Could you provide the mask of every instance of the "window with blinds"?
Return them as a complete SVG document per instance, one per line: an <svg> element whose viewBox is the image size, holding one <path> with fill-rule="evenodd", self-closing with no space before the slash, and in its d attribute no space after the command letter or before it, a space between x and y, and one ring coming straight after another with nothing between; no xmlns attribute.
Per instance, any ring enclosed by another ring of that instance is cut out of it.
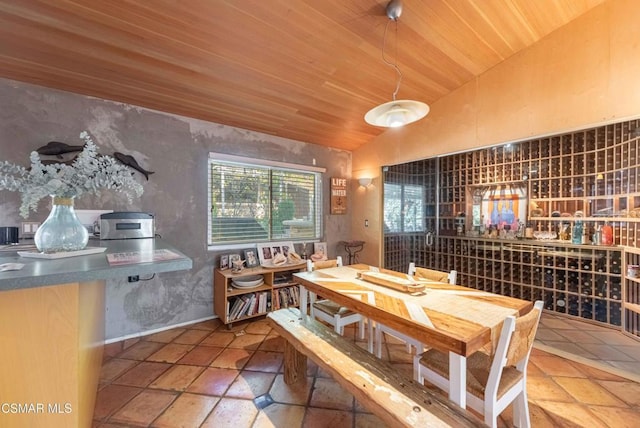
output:
<svg viewBox="0 0 640 428"><path fill-rule="evenodd" d="M232 156L211 154L209 161L209 246L231 244L264 242L281 240L318 239L322 236L321 193L322 177L320 168L298 169L293 165L239 158Z"/></svg>

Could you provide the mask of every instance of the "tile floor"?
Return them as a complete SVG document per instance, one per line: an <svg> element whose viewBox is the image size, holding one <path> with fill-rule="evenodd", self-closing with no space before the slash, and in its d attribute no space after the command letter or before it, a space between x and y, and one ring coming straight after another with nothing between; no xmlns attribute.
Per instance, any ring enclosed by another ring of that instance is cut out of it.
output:
<svg viewBox="0 0 640 428"><path fill-rule="evenodd" d="M123 427L275 427L380 427L385 426L327 375L310 362L307 382L295 387L284 385L282 373L283 340L273 333L264 318L236 325L230 331L216 320L204 322L106 346L93 424L94 428ZM534 348L529 366L528 390L532 427L640 427L640 383ZM403 345L388 336L382 355L410 377L411 359ZM500 418L499 426L511 426L511 410L507 409ZM347 328L345 335L353 339L356 330ZM545 335L551 330L552 322L541 330ZM603 337L601 342L610 341L610 337Z"/></svg>
<svg viewBox="0 0 640 428"><path fill-rule="evenodd" d="M565 356L572 359L610 372L640 382L640 340L622 334L618 328L617 330L565 317L551 313L543 312L536 338L536 348L561 356Z"/></svg>

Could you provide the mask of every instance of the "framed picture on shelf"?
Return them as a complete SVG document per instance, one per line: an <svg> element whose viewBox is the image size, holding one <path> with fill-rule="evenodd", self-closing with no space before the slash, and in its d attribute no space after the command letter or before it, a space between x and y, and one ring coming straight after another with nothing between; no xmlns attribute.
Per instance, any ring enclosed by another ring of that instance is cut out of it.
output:
<svg viewBox="0 0 640 428"><path fill-rule="evenodd" d="M219 268L222 270L228 269L229 267L229 255L227 254L225 254L220 256L220 264Z"/></svg>
<svg viewBox="0 0 640 428"><path fill-rule="evenodd" d="M252 249L247 249L242 253L244 253L245 265L248 268L256 267L260 264L257 252L255 248L250 248Z"/></svg>
<svg viewBox="0 0 640 428"><path fill-rule="evenodd" d="M290 251L295 251L295 248L292 242L275 242L273 243L266 243L258 245L257 250L258 255L260 264L268 266L273 258L277 254L282 254L287 258Z"/></svg>
<svg viewBox="0 0 640 428"><path fill-rule="evenodd" d="M242 260L240 254L230 254L229 257L229 267L233 268L234 266L234 262Z"/></svg>
<svg viewBox="0 0 640 428"><path fill-rule="evenodd" d="M327 247L327 243L325 242L315 242L314 245L314 254L322 254L326 257L328 258Z"/></svg>

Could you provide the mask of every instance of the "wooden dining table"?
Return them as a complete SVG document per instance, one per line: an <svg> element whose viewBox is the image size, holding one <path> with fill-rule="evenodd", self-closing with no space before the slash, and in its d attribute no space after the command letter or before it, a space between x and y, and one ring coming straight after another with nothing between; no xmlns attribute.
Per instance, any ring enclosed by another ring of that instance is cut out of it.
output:
<svg viewBox="0 0 640 428"><path fill-rule="evenodd" d="M322 296L358 313L372 321L383 324L428 346L449 354L450 381L449 398L462 408L466 408L466 358L477 351L483 350L490 353L496 345L505 317L525 314L533 308L532 302L456 285L411 277L406 274L382 269L363 264L316 270L312 272L299 272L294 274L300 286L301 313L307 316L308 292ZM403 291L359 278L369 272L377 272L398 278L402 282L411 281L418 285L425 285L422 291Z"/></svg>

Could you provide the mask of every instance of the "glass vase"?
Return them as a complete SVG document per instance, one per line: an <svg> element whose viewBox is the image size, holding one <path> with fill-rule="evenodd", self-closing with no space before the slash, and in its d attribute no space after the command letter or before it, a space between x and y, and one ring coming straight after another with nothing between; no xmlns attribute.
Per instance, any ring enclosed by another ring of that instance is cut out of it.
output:
<svg viewBox="0 0 640 428"><path fill-rule="evenodd" d="M74 209L74 198L67 198L52 196L52 209L48 217L37 230L34 238L35 244L39 251L45 253L51 253L72 251L76 251L84 249L88 242L88 231L79 220Z"/></svg>

